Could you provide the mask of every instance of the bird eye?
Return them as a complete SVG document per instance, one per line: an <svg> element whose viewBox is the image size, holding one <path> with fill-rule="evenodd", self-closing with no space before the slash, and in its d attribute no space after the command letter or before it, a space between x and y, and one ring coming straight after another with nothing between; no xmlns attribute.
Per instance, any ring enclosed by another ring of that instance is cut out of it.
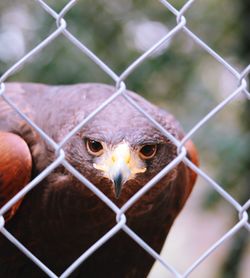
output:
<svg viewBox="0 0 250 278"><path fill-rule="evenodd" d="M142 159L148 159L152 158L155 154L157 149L157 145L145 145L140 149L139 154Z"/></svg>
<svg viewBox="0 0 250 278"><path fill-rule="evenodd" d="M89 153L96 156L100 156L103 152L103 145L99 142L94 140L88 139L86 139L86 146Z"/></svg>

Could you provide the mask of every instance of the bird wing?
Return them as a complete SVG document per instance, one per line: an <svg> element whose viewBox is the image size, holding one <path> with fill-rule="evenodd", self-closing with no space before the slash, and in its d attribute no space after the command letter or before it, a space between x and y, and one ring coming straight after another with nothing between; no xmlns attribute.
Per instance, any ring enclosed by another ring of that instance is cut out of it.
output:
<svg viewBox="0 0 250 278"><path fill-rule="evenodd" d="M20 137L12 133L6 132L0 132L0 208L4 205L13 197L29 182L31 174L32 161L30 152L28 147L25 141ZM23 199L18 200L5 215L5 219L8 220L13 216L20 205Z"/></svg>
<svg viewBox="0 0 250 278"><path fill-rule="evenodd" d="M31 177L32 163L32 159L30 150L26 140L22 138L24 133L27 132L27 125L18 115L6 102L0 99L0 208L3 206L23 188L29 181ZM25 112L29 109L22 96L24 91L20 85L17 83L10 86L6 85L6 95L14 98L14 103L25 110L21 110ZM5 220L9 220L15 214L23 199L20 199L4 214Z"/></svg>
<svg viewBox="0 0 250 278"><path fill-rule="evenodd" d="M198 153L195 146L191 140L189 140L185 145L185 147L187 151L187 156L194 165L199 166L199 160ZM188 195L190 194L195 183L197 178L197 173L192 170L192 169L188 167L188 172L189 178L188 187L190 190L189 194Z"/></svg>

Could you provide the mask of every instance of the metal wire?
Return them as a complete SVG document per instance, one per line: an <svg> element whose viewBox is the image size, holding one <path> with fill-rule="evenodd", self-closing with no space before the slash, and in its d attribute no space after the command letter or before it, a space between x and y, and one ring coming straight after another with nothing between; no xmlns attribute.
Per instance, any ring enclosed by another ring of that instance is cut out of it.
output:
<svg viewBox="0 0 250 278"><path fill-rule="evenodd" d="M250 64L240 73L214 50L204 42L187 27L187 21L185 17L185 12L194 4L194 0L187 1L180 10L175 9L167 0L160 0L164 7L175 15L177 24L169 33L157 42L149 49L128 66L119 76L95 54L67 30L67 23L64 17L76 4L78 0L71 0L64 6L60 13L56 12L46 3L42 0L36 0L37 4L46 12L55 19L56 30L49 35L35 47L6 71L0 78L0 97L30 125L38 132L41 136L54 150L58 157L42 172L0 209L0 232L28 257L50 277L55 278L59 277L66 278L84 261L119 231L122 230L126 233L157 261L174 277L181 278L187 277L216 249L241 229L244 228L250 231L250 225L248 221L248 215L247 211L250 206L250 198L244 205L240 205L237 201L216 182L203 171L193 164L186 156L185 144L197 131L240 94L244 94L250 100L250 95L248 85L246 80L250 70ZM93 184L83 176L71 165L65 159L65 155L62 148L75 133L120 95L124 97L131 105L141 113L158 129L170 140L175 144L178 150L178 156L163 169L140 190L125 203L122 208L119 208ZM132 230L126 224L126 211L163 177L173 169L173 168L182 161L195 172L200 176L222 196L228 203L232 205L239 215L239 221L201 256L182 274L180 273L148 245ZM12 206L53 171L53 170L61 164L103 201L116 215L117 224L78 258L59 276L54 273L36 257L4 227L5 223L3 216ZM186 135L181 142L174 137L126 94L126 90L125 79L154 52L163 44L170 39L173 39L179 32L183 32L221 64L230 72L231 72L238 82L238 87L227 98L222 101L194 126ZM57 144L38 126L22 113L5 93L5 89L4 82L11 76L19 70L35 55L39 54L44 48L55 40L60 35L64 36L84 54L102 69L113 81L117 89L115 93L90 114L87 118L83 120Z"/></svg>

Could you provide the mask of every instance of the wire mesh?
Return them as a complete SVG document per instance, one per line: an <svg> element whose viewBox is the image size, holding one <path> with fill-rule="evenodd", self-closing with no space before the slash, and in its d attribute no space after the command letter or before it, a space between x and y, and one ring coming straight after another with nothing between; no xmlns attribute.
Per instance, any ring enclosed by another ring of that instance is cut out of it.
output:
<svg viewBox="0 0 250 278"><path fill-rule="evenodd" d="M237 233L240 229L244 228L250 231L250 225L248 221L248 215L247 211L250 206L250 199L243 205L240 204L214 180L202 170L193 164L186 156L185 143L195 135L197 131L223 109L239 95L244 94L250 100L250 94L248 89L246 80L250 70L250 65L240 73L238 71L205 43L187 27L187 21L185 17L185 12L193 6L194 0L187 1L183 7L179 10L175 9L167 0L160 0L163 9L167 9L176 16L176 26L165 36L156 43L133 62L119 75L117 74L96 55L74 36L67 28L67 22L64 17L75 5L77 1L73 0L69 1L63 8L59 14L42 0L36 0L37 4L55 20L56 26L56 30L49 35L21 59L8 69L0 78L0 97L30 125L38 132L41 136L54 150L57 155L56 160L52 163L42 172L0 209L0 232L17 247L50 277L56 277L67 278L84 261L119 231L122 230L126 233L167 270L174 277L188 277L192 272L197 267L220 246ZM76 133L94 117L114 100L119 96L122 96L136 109L141 113L158 129L170 140L175 144L178 150L178 156L172 161L140 190L133 196L120 208L119 208L97 188L88 180L77 171L65 158L63 147L74 134ZM182 161L200 176L230 204L238 213L239 217L239 221L205 252L183 273L180 273L147 244L132 230L126 224L126 211L163 177ZM59 276L52 271L41 261L36 257L3 226L5 225L3 215L19 200L42 181L46 177L61 164L103 201L116 215L117 224L87 250L76 260ZM174 137L126 94L126 78L135 71L138 66L147 60L149 56L157 50L165 43L176 36L179 32L183 32L210 55L230 71L238 82L238 87L226 98L222 101L194 126L189 131L180 142ZM4 82L15 73L35 55L39 54L43 49L54 41L60 36L64 36L84 54L99 66L101 70L111 77L117 89L115 93L95 110L62 139L60 143L57 143L28 117L23 114L5 93L5 87Z"/></svg>

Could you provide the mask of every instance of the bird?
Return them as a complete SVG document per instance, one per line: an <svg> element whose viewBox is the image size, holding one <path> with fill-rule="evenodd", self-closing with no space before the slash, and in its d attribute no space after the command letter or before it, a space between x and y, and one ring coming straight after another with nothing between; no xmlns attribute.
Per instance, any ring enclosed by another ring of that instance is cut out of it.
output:
<svg viewBox="0 0 250 278"><path fill-rule="evenodd" d="M121 207L167 165L177 157L177 146L156 127L121 94L71 136L63 146L66 161L110 199L117 207ZM7 211L3 216L5 220L5 228L31 252L50 269L59 276L82 254L110 230L116 223L116 214L93 192L62 165L59 165ZM59 144L70 131L117 91L112 85L93 83L66 85L45 85L47 84L13 82L6 84L4 95L55 142ZM3 99L0 99L0 208L6 203L56 159L58 155L53 147L22 117ZM127 226L155 251L160 252L172 225L191 193L196 181L196 173L182 161L139 198L125 213ZM117 233L83 262L69 277L75 278L82 277L122 277L126 278L147 277L155 259L122 230ZM0 233L0 277L19 278L40 278L49 276ZM136 93L126 90L128 96L176 139L181 140L185 135L179 123L173 115L151 103ZM199 163L198 152L190 139L185 145L188 159L198 167Z"/></svg>

